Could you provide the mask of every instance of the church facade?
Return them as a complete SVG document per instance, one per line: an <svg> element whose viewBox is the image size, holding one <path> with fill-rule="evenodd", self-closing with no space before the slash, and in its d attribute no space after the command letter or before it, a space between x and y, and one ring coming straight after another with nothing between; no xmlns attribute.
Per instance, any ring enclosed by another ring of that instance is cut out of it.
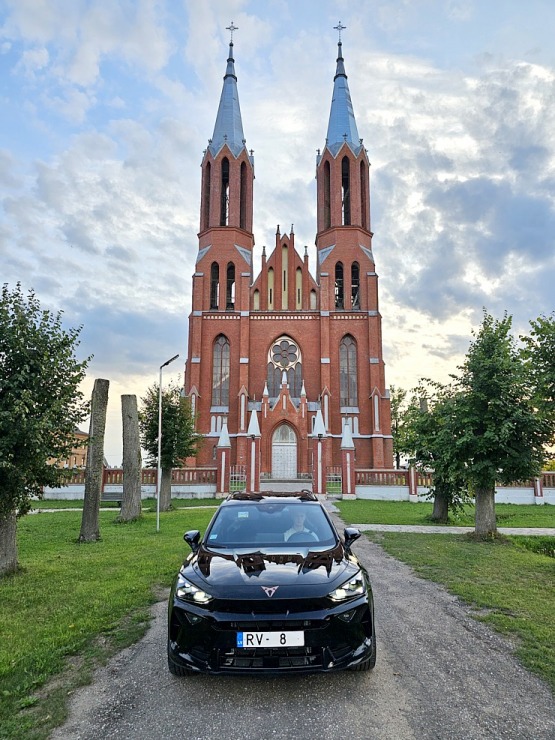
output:
<svg viewBox="0 0 555 740"><path fill-rule="evenodd" d="M311 275L306 247L302 255L296 250L294 230L282 234L278 226L272 252L262 251L260 274L253 275L254 158L245 145L232 41L213 135L203 156L198 254L192 287L192 310L189 318L188 357L185 368L185 389L204 439L195 463L202 467L215 465L219 445L229 449L228 463L245 467L250 460L250 440L256 439L257 477L287 480L313 476L317 446L321 465L327 471L340 467L343 447L351 450L355 469L381 469L393 467L389 392L386 388L382 346L381 316L378 305L378 281L372 249L369 186L369 159L358 133L346 75L340 39L327 136L316 160L317 219L316 230L317 273Z"/></svg>

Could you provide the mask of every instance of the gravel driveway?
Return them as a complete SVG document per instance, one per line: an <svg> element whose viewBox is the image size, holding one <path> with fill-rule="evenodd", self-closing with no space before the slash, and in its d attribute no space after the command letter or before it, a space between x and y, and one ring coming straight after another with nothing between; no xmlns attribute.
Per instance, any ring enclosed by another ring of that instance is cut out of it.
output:
<svg viewBox="0 0 555 740"><path fill-rule="evenodd" d="M353 547L370 572L375 593L379 659L373 672L290 677L219 677L197 676L181 679L171 676L165 667L166 603L155 605L152 627L143 640L120 654L96 674L94 685L77 691L72 700L69 721L51 736L57 740L116 738L139 740L182 738L189 740L256 740L295 738L299 740L428 740L471 740L481 738L555 740L555 700L548 687L525 671L511 655L511 644L471 617L471 611L435 584L415 577L410 568L392 558L363 536Z"/></svg>

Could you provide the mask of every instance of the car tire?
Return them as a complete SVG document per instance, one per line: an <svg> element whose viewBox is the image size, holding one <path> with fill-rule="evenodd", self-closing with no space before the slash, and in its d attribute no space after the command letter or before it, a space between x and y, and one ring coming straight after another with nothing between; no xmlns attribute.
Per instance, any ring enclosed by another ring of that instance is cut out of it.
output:
<svg viewBox="0 0 555 740"><path fill-rule="evenodd" d="M352 667L351 670L359 672L368 671L374 668L376 663L376 654L377 648L375 635L373 635L372 642L372 654L369 658L358 664Z"/></svg>
<svg viewBox="0 0 555 740"><path fill-rule="evenodd" d="M190 669L175 662L168 653L168 667L169 671L172 675L181 677L193 675L195 672Z"/></svg>

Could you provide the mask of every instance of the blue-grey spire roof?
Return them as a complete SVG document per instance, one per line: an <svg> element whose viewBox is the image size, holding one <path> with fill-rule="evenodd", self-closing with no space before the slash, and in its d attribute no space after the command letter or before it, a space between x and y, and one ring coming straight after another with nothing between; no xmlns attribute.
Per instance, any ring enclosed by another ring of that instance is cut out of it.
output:
<svg viewBox="0 0 555 740"><path fill-rule="evenodd" d="M361 144L356 123L342 55L342 42L339 40L336 74L334 78L334 86L326 144L334 156L346 140L357 155L360 150Z"/></svg>
<svg viewBox="0 0 555 740"><path fill-rule="evenodd" d="M245 141L240 110L237 85L237 78L235 74L233 52L233 42L230 42L226 73L224 77L224 81L213 135L209 147L214 156L226 142L234 155L238 156L240 152L245 146Z"/></svg>

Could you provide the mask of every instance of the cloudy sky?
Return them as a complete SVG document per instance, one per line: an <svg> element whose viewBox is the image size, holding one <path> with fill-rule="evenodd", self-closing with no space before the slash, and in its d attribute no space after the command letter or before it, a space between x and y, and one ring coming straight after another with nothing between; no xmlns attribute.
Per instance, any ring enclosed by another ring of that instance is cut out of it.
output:
<svg viewBox="0 0 555 740"><path fill-rule="evenodd" d="M314 270L316 150L324 146L335 68L338 20L344 24L343 51L358 127L370 156L373 244L379 277L387 383L411 389L423 375L443 381L461 361L485 308L496 316L512 313L516 331L526 331L529 319L554 310L555 256L555 2L543 0L266 0L0 0L0 282L34 289L45 308L63 309L67 325L83 325L80 355L94 354L85 391L89 395L95 377L111 380L105 456L113 466L121 463L120 394L142 394L158 377L159 364L180 352L163 377L178 379L186 356L191 280L197 248L201 158L213 129L226 63L231 19L239 29L234 36L236 68L245 136L255 155L255 250L273 246L277 223L286 232L293 222L298 249L308 244Z"/></svg>

